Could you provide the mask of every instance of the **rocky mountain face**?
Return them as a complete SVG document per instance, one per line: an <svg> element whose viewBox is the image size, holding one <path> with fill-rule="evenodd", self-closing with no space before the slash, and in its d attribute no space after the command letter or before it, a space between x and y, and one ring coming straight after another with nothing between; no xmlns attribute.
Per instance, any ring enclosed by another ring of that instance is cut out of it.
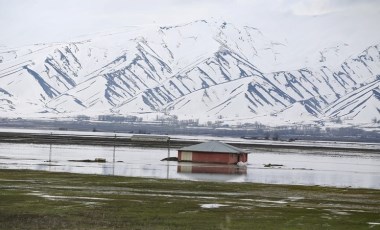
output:
<svg viewBox="0 0 380 230"><path fill-rule="evenodd" d="M239 27L223 22L196 21L188 24L169 27L127 27L111 33L95 34L79 40L65 43L39 44L16 48L0 48L0 117L72 117L80 115L92 116L107 115L127 116L131 115L141 117L145 120L154 120L158 116L175 117L181 120L195 119L204 122L217 120L229 124L258 122L273 125L280 124L319 123L337 119L348 124L359 124L372 123L380 119L380 45L365 46L363 52L342 58L338 50L347 49L347 43L319 51L318 59L297 69L288 69L291 53L286 44L276 42L264 36L258 29L246 26Z"/></svg>

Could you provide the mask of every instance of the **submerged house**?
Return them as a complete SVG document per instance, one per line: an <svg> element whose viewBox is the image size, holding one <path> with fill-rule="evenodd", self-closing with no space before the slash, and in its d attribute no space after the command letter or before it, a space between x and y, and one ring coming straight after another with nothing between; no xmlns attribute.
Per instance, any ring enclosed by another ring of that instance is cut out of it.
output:
<svg viewBox="0 0 380 230"><path fill-rule="evenodd" d="M235 164L239 162L247 162L248 153L245 151L236 147L217 141L209 141L211 142L206 142L182 148L178 150L178 161L187 162L210 163Z"/></svg>

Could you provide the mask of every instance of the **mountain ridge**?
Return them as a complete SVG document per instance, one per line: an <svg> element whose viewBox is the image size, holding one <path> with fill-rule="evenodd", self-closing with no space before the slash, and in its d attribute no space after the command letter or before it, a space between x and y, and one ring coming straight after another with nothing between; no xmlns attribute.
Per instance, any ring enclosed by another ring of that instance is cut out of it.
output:
<svg viewBox="0 0 380 230"><path fill-rule="evenodd" d="M370 108L371 114L359 120L336 112L329 112L340 106L339 100L375 81L379 81L380 71L380 55L379 44L367 47L362 53L348 56L344 62L337 64L325 63L331 53L333 58L338 55L339 49L346 49L348 44L327 48L319 53L321 58L319 65L292 70L278 71L279 66L284 65L286 53L282 52L286 45L266 38L258 29L245 26L237 27L229 23L209 22L204 20L177 26L130 30L113 34L99 35L93 38L75 42L32 45L22 49L0 49L0 108L4 116L59 117L74 117L78 115L98 116L106 114L139 116L151 121L158 116L174 116L180 119L198 119L204 122L217 120L233 124L244 121L276 124L326 122L339 116L351 124L359 124L370 123L373 118L380 118L380 111ZM380 108L379 102L375 101L366 107ZM305 119L287 119L291 114ZM304 111L296 115L297 110Z"/></svg>

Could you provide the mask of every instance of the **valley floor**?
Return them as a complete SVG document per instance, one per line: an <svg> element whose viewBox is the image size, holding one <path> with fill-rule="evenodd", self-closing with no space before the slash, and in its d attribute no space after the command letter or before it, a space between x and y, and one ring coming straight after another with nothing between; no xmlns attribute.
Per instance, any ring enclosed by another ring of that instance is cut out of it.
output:
<svg viewBox="0 0 380 230"><path fill-rule="evenodd" d="M215 136L166 135L137 134L123 133L100 132L56 131L49 130L5 129L0 129L0 142L7 143L21 143L71 145L88 145L111 146L124 146L166 148L179 148L212 140L218 140L242 148L255 149L260 149L268 151L274 150L279 151L292 149L302 151L306 150L321 151L355 152L372 153L378 153L380 149L380 143L352 142L322 141L303 140L294 140L290 141L280 140L264 140ZM169 138L169 140L161 138L163 137ZM133 138L135 136L140 138Z"/></svg>
<svg viewBox="0 0 380 230"><path fill-rule="evenodd" d="M380 190L323 187L315 186L300 186L236 183L193 182L187 181L90 175L21 170L8 170L0 169L0 224L2 229L115 229L119 228L128 229L357 229L380 228Z"/></svg>
<svg viewBox="0 0 380 230"><path fill-rule="evenodd" d="M95 134L103 132L118 134L135 134L174 135L201 136L228 137L239 138L243 137L248 139L257 140L291 141L294 140L317 141L369 142L374 143L380 143L380 126L356 127L339 126L329 127L306 125L300 125L273 127L261 125L248 124L241 126L200 126L175 124L168 122L129 122L77 120L46 120L20 119L0 119L0 127L3 129L18 129L21 133L25 130L43 130L55 133L58 132L66 132L70 133L77 132L89 132Z"/></svg>

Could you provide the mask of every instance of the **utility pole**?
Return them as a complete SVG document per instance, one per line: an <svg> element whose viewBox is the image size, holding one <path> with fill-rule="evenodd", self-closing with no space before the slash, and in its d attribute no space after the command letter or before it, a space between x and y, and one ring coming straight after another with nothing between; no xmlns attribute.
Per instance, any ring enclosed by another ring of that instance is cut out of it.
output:
<svg viewBox="0 0 380 230"><path fill-rule="evenodd" d="M167 179L169 179L169 164L170 158L169 160L170 156L170 139L169 135L167 140L168 144L168 151L167 166Z"/></svg>
<svg viewBox="0 0 380 230"><path fill-rule="evenodd" d="M48 162L51 162L52 152L52 131L50 134L50 147L49 154L49 158Z"/></svg>
<svg viewBox="0 0 380 230"><path fill-rule="evenodd" d="M116 134L115 134L114 138L114 142L113 157L113 176L115 173L115 158L116 144Z"/></svg>
<svg viewBox="0 0 380 230"><path fill-rule="evenodd" d="M168 159L170 156L170 139L169 135L167 140L168 144Z"/></svg>

